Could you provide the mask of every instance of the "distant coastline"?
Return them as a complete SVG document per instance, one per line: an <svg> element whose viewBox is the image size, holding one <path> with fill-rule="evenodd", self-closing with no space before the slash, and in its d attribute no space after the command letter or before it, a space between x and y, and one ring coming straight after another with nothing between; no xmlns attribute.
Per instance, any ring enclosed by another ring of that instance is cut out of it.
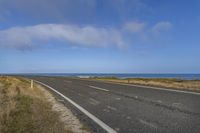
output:
<svg viewBox="0 0 200 133"><path fill-rule="evenodd" d="M126 78L170 78L186 80L200 80L200 74L154 74L146 73L148 74L143 73L139 74L133 73L128 74L130 73L15 73L11 74L1 74L4 75L26 75L43 76L58 76L81 77L89 78L90 77L110 77L123 79Z"/></svg>

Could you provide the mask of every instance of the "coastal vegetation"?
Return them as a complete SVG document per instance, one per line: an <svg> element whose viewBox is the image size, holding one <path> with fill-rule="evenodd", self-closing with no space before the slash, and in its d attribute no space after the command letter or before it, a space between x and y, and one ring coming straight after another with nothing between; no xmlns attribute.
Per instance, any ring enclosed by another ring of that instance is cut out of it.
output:
<svg viewBox="0 0 200 133"><path fill-rule="evenodd" d="M9 77L3 76L5 77L0 77L0 133L69 133L73 132L69 129L66 129L63 122L59 120L59 115L56 111L52 111L52 104L46 100L44 94L41 90L36 87L31 88L30 86L30 82L27 80L21 78Z"/></svg>

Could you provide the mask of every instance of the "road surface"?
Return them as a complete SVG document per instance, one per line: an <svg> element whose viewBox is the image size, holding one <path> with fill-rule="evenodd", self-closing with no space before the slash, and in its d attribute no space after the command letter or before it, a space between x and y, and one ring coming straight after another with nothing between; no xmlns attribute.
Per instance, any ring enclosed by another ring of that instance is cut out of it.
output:
<svg viewBox="0 0 200 133"><path fill-rule="evenodd" d="M99 119L103 122L109 127L117 132L122 133L156 133L154 132L163 133L200 133L200 94L196 93L187 93L172 91L162 90L145 87L133 86L116 84L112 83L108 83L97 81L91 81L87 80L70 78L60 77L44 77L34 76L29 78L39 81L53 88L68 98L69 98L93 115Z"/></svg>

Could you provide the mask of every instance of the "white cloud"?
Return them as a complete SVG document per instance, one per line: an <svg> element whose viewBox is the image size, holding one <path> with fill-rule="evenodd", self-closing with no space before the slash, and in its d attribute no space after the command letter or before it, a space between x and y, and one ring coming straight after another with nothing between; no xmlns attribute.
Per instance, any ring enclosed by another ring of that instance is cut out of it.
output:
<svg viewBox="0 0 200 133"><path fill-rule="evenodd" d="M38 46L39 43L37 42L47 43L52 40L68 42L70 42L70 44L74 44L86 46L100 46L107 47L105 46L115 45L118 47L122 47L125 45L124 41L120 32L115 29L111 28L99 28L91 26L86 26L82 27L74 25L60 24L42 24L38 25L25 27L16 27L0 31L0 46L7 47L22 49L26 49L26 48Z"/></svg>
<svg viewBox="0 0 200 133"><path fill-rule="evenodd" d="M145 28L146 24L143 22L129 22L125 23L125 24L123 28L125 30L132 32L136 32L137 33L138 32L142 32Z"/></svg>
<svg viewBox="0 0 200 133"><path fill-rule="evenodd" d="M15 27L3 30L0 30L0 47L7 47L19 49L30 49L35 47L39 47L43 44L50 44L52 41L63 42L69 45L89 47L106 47L113 46L117 47L122 48L126 47L126 42L125 38L130 38L134 41L141 40L150 40L153 36L151 35L159 35L163 32L168 31L172 27L171 23L167 21L159 22L152 26L148 26L146 22L128 22L123 25L123 29L118 30L114 28L96 27L88 25L89 26L83 26L64 24L41 24L33 26L19 27ZM129 31L127 35L121 30ZM130 32L137 33L135 34L130 34Z"/></svg>
<svg viewBox="0 0 200 133"><path fill-rule="evenodd" d="M170 22L166 21L161 21L163 22L159 22L152 27L152 32L155 34L159 34L164 31L167 31L171 29L172 25Z"/></svg>

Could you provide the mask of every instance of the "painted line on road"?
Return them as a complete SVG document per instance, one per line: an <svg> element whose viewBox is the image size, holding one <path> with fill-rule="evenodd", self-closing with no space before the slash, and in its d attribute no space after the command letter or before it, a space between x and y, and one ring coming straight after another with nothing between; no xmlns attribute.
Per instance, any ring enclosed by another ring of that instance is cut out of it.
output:
<svg viewBox="0 0 200 133"><path fill-rule="evenodd" d="M154 124L146 121L142 119L139 119L139 122L150 127L157 129L158 127Z"/></svg>
<svg viewBox="0 0 200 133"><path fill-rule="evenodd" d="M170 89L158 87L147 86L143 85L137 85L131 84L121 83L113 82L109 81L111 82L107 81L94 80L84 79L80 79L80 78L77 80L87 81L91 81L104 83L115 84L123 85L127 86L131 86L143 88L148 88L158 90L168 91L181 93L190 94L196 95L200 95L200 92L185 91L184 90Z"/></svg>
<svg viewBox="0 0 200 133"><path fill-rule="evenodd" d="M97 80L94 82L99 82L113 84L125 85L126 86L131 86L143 88L148 88L157 90L168 91L181 93L190 94L196 95L200 95L200 93L198 92L186 91L180 90L170 89L158 87L147 86L141 85L128 84L122 83L113 82L103 81L97 81ZM92 80L87 80L90 81Z"/></svg>
<svg viewBox="0 0 200 133"><path fill-rule="evenodd" d="M92 98L89 98L89 103L96 106L96 105L100 104L100 102Z"/></svg>
<svg viewBox="0 0 200 133"><path fill-rule="evenodd" d="M63 82L69 83L73 82L71 81L66 80Z"/></svg>
<svg viewBox="0 0 200 133"><path fill-rule="evenodd" d="M117 111L117 109L116 108L111 106L107 106L107 108L113 110L113 111Z"/></svg>
<svg viewBox="0 0 200 133"><path fill-rule="evenodd" d="M102 121L92 114L76 103L69 98L64 95L48 85L36 80L33 80L36 82L50 89L58 94L73 105L74 106L77 108L83 113L91 119L97 124L101 127L106 131L109 133L117 133L117 132Z"/></svg>
<svg viewBox="0 0 200 133"><path fill-rule="evenodd" d="M98 87L93 86L89 86L89 87L99 90L108 92L109 90Z"/></svg>

